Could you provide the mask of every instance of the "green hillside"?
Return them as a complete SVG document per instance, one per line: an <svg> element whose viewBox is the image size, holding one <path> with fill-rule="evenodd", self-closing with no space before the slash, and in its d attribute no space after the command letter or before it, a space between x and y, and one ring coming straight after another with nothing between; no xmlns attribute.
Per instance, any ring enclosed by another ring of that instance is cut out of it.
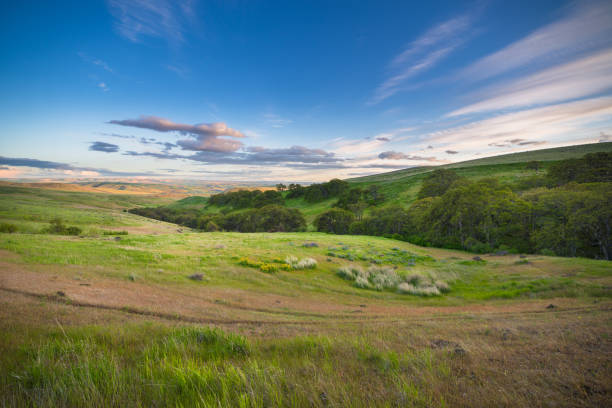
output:
<svg viewBox="0 0 612 408"><path fill-rule="evenodd" d="M439 168L454 169L459 175L472 179L493 177L503 182L514 181L545 171L552 163L556 161L582 157L587 154L601 152L612 152L612 142L581 145L537 150L490 157L438 166L422 166L362 177L349 179L347 181L358 186L364 186L376 184L382 188L384 193L392 197L391 202L409 204L414 201L423 179L426 174ZM526 169L526 164L533 161L541 162L539 171Z"/></svg>

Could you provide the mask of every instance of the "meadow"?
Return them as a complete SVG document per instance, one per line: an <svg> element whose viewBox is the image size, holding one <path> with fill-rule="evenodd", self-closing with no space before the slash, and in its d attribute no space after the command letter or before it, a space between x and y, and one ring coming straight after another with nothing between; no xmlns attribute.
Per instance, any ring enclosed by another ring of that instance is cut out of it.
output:
<svg viewBox="0 0 612 408"><path fill-rule="evenodd" d="M381 237L328 235L321 233L266 233L200 232L124 212L131 207L169 204L169 198L3 187L0 191L0 222L17 225L16 233L0 233L0 403L4 406L197 406L209 407L322 406L352 407L381 406L445 407L466 406L565 406L580 407L612 404L611 267L609 261L514 254L482 254L423 247ZM396 286L374 285L380 272L400 282L423 288L442 282L439 293L401 291ZM40 233L57 216L82 230L78 237ZM342 276L347 267L369 275L367 286Z"/></svg>

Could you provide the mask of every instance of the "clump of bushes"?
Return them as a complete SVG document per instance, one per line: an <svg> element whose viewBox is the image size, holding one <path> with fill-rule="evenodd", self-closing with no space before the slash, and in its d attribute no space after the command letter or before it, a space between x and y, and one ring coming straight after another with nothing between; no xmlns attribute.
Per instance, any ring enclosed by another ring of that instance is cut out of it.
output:
<svg viewBox="0 0 612 408"><path fill-rule="evenodd" d="M338 270L337 274L344 279L353 281L354 286L361 288L379 290L395 288L399 284L400 279L396 272L391 267L381 266L372 266L365 270L358 266L351 265L342 267Z"/></svg>
<svg viewBox="0 0 612 408"><path fill-rule="evenodd" d="M413 275L409 275L404 278L404 282L400 283L397 288L400 293L402 293L420 296L437 296L450 291L450 286L445 282L441 280L434 280L420 275L414 274Z"/></svg>
<svg viewBox="0 0 612 408"><path fill-rule="evenodd" d="M68 226L64 225L62 218L56 218L51 220L49 226L43 229L43 233L57 234L64 235L80 235L82 231L79 227L73 226Z"/></svg>
<svg viewBox="0 0 612 408"><path fill-rule="evenodd" d="M393 268L386 266L371 266L366 270L357 265L347 265L338 269L337 275L346 280L353 281L353 285L358 288L378 290L379 291L387 289L396 290L401 293L423 296L437 296L450 291L450 287L446 282L439 280L434 281L430 278L416 274L408 275L403 277L397 274Z"/></svg>
<svg viewBox="0 0 612 408"><path fill-rule="evenodd" d="M439 289L435 286L431 285L419 287L414 285L407 282L403 282L398 285L398 292L402 293L420 296L439 296L441 293Z"/></svg>
<svg viewBox="0 0 612 408"><path fill-rule="evenodd" d="M304 258L300 260L294 256L290 255L285 258L285 264L291 266L292 269L300 270L301 269L312 269L316 268L317 264L316 260L312 258Z"/></svg>
<svg viewBox="0 0 612 408"><path fill-rule="evenodd" d="M0 226L0 232L3 233L13 233L17 231L17 226L13 224L7 223L1 223Z"/></svg>

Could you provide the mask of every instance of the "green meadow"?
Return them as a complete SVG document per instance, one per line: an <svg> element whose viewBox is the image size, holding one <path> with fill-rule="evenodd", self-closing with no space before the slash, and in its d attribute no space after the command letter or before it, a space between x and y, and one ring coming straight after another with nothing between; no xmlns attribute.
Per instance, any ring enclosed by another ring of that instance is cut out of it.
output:
<svg viewBox="0 0 612 408"><path fill-rule="evenodd" d="M0 391L2 406L201 406L205 407L326 406L566 406L607 405L610 393L610 317L612 270L608 261L515 254L495 256L422 247L382 237L328 235L314 232L274 233L199 232L124 212L131 207L168 204L163 198L54 191L32 188L4 187L0 192L0 222L17 225L17 233L0 233L0 328ZM340 275L341 268L383 272L402 282L443 282L445 293L406 292L394 287L362 287ZM56 216L83 230L78 237L41 233ZM316 261L314 267L296 267L304 258ZM543 392L552 395L544 405L540 397Z"/></svg>

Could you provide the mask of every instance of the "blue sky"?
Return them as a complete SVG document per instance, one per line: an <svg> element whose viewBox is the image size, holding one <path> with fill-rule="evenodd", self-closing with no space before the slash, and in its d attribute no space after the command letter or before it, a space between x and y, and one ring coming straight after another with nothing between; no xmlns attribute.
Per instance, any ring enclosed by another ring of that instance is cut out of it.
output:
<svg viewBox="0 0 612 408"><path fill-rule="evenodd" d="M0 29L3 57L0 67L0 178L179 178L214 180L313 181L370 174L418 165L434 165L518 151L612 140L612 3L605 1L485 1L377 2L325 1L221 1L112 0L79 2L47 2L25 1L4 5Z"/></svg>

